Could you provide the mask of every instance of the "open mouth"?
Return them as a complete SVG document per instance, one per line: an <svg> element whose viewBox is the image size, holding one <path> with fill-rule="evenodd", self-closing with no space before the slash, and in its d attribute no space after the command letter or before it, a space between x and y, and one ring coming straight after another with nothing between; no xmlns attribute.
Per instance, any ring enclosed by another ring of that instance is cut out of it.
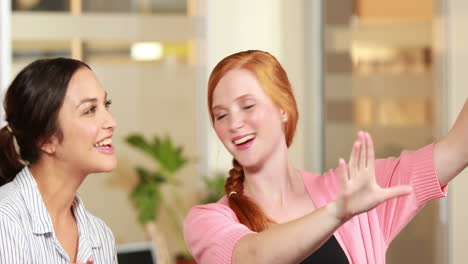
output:
<svg viewBox="0 0 468 264"><path fill-rule="evenodd" d="M100 150L106 152L113 151L112 140L112 138L110 137L108 137L95 144L94 143L94 148L95 147Z"/></svg>
<svg viewBox="0 0 468 264"><path fill-rule="evenodd" d="M255 134L250 134L245 136L232 141L235 145L239 147L248 145L250 143L256 138Z"/></svg>

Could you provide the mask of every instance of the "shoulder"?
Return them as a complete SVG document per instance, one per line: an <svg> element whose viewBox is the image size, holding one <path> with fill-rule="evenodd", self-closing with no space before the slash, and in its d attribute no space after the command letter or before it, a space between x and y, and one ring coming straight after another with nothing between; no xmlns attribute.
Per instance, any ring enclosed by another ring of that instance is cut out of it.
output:
<svg viewBox="0 0 468 264"><path fill-rule="evenodd" d="M14 244L22 244L25 240L25 233L28 229L25 225L25 220L30 218L30 217L26 209L23 210L24 206L19 203L16 195L11 194L3 198L0 202L0 249L6 244L10 246ZM2 255L0 252L0 256Z"/></svg>
<svg viewBox="0 0 468 264"><path fill-rule="evenodd" d="M21 197L20 191L15 182L11 182L0 187L0 220L3 220L7 218L13 221L18 220L24 218L27 210L24 204L24 200Z"/></svg>
<svg viewBox="0 0 468 264"><path fill-rule="evenodd" d="M240 223L234 211L230 209L226 202L225 197L216 203L195 206L191 209L184 222L184 239L189 249L195 258L199 263L231 263L231 259L234 246L243 236L254 232L249 229L244 225Z"/></svg>
<svg viewBox="0 0 468 264"><path fill-rule="evenodd" d="M227 205L220 202L196 206L191 209L184 221L184 235L187 240L195 239L196 240L200 237L210 236L216 234L216 236L222 237L222 234L228 234L232 232L239 233L248 233L253 232L244 225L240 223L234 211Z"/></svg>
<svg viewBox="0 0 468 264"><path fill-rule="evenodd" d="M24 227L19 219L10 217L2 214L0 216L0 263L28 263L32 260L31 255L31 250L30 246L29 241L31 237L25 234L25 230Z"/></svg>
<svg viewBox="0 0 468 264"><path fill-rule="evenodd" d="M200 218L210 218L216 220L216 219L223 220L230 220L235 222L239 222L235 213L228 205L227 200L224 196L218 202L202 205L198 205L191 208L184 222L190 222L196 220Z"/></svg>
<svg viewBox="0 0 468 264"><path fill-rule="evenodd" d="M12 181L2 186L0 186L0 203L6 198L7 198L15 194L18 190L16 183Z"/></svg>

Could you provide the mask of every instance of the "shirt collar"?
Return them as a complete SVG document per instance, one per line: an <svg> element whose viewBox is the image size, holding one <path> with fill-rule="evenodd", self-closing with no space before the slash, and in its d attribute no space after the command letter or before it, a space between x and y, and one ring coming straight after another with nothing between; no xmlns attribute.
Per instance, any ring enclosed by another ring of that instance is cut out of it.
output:
<svg viewBox="0 0 468 264"><path fill-rule="evenodd" d="M76 195L73 204L73 210L79 229L80 234L88 239L90 243L93 248L98 248L102 246L99 237L96 235L98 234L97 230L94 230L94 225L91 225L92 221L89 218L92 216L86 211L83 203L78 195Z"/></svg>
<svg viewBox="0 0 468 264"><path fill-rule="evenodd" d="M41 195L38 189L37 184L28 167L26 165L17 175L14 180L18 186L21 191L22 196L25 202L27 208L30 215L30 220L32 225L32 229L33 233L38 234L44 234L53 232L53 227L51 219L44 203Z"/></svg>
<svg viewBox="0 0 468 264"><path fill-rule="evenodd" d="M53 233L53 225L50 216L37 186L37 184L28 167L26 165L17 175L14 180L20 189L27 208L30 214L33 234L40 234ZM94 228L91 225L92 221L89 220L90 215L86 211L84 206L78 195L76 195L73 204L73 211L78 225L78 229L81 234L88 239L92 247L101 247L101 243L97 235L96 230L89 230Z"/></svg>

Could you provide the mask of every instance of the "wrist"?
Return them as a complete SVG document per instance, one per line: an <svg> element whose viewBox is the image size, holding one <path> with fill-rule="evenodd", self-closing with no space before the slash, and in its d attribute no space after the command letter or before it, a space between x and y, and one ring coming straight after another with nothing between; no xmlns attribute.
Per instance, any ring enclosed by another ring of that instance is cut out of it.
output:
<svg viewBox="0 0 468 264"><path fill-rule="evenodd" d="M325 206L325 209L330 216L331 217L338 222L339 222L340 225L343 224L349 220L352 216L351 214L347 214L343 212L341 203L343 202L338 199L329 203Z"/></svg>

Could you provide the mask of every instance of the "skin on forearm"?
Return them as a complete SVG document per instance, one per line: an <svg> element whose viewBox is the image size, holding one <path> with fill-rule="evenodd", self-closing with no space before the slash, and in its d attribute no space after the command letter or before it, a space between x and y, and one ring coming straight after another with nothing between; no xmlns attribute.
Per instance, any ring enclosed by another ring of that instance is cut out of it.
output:
<svg viewBox="0 0 468 264"><path fill-rule="evenodd" d="M257 264L266 263L270 264L273 263L298 263L307 257L319 248L324 243L331 237L331 235L347 220L336 218L336 202L331 202L327 206L320 208L305 216L295 220L282 224L275 225L259 233L246 235L239 240L234 248L233 253L232 262L235 264L253 263Z"/></svg>
<svg viewBox="0 0 468 264"><path fill-rule="evenodd" d="M365 212L374 208L386 200L409 194L413 191L410 186L395 186L388 188L381 188L377 183L375 178L374 153L373 141L368 133L360 132L351 153L348 166L342 158L339 162L339 170L341 189L338 199L317 210L299 219L282 224L275 225L260 233L247 235L240 239L234 248L232 257L233 263L298 263L317 250L337 229L354 215Z"/></svg>
<svg viewBox="0 0 468 264"><path fill-rule="evenodd" d="M468 164L468 99L447 136L435 144L434 149L434 162L439 181L442 187L447 184L464 169L465 169Z"/></svg>

